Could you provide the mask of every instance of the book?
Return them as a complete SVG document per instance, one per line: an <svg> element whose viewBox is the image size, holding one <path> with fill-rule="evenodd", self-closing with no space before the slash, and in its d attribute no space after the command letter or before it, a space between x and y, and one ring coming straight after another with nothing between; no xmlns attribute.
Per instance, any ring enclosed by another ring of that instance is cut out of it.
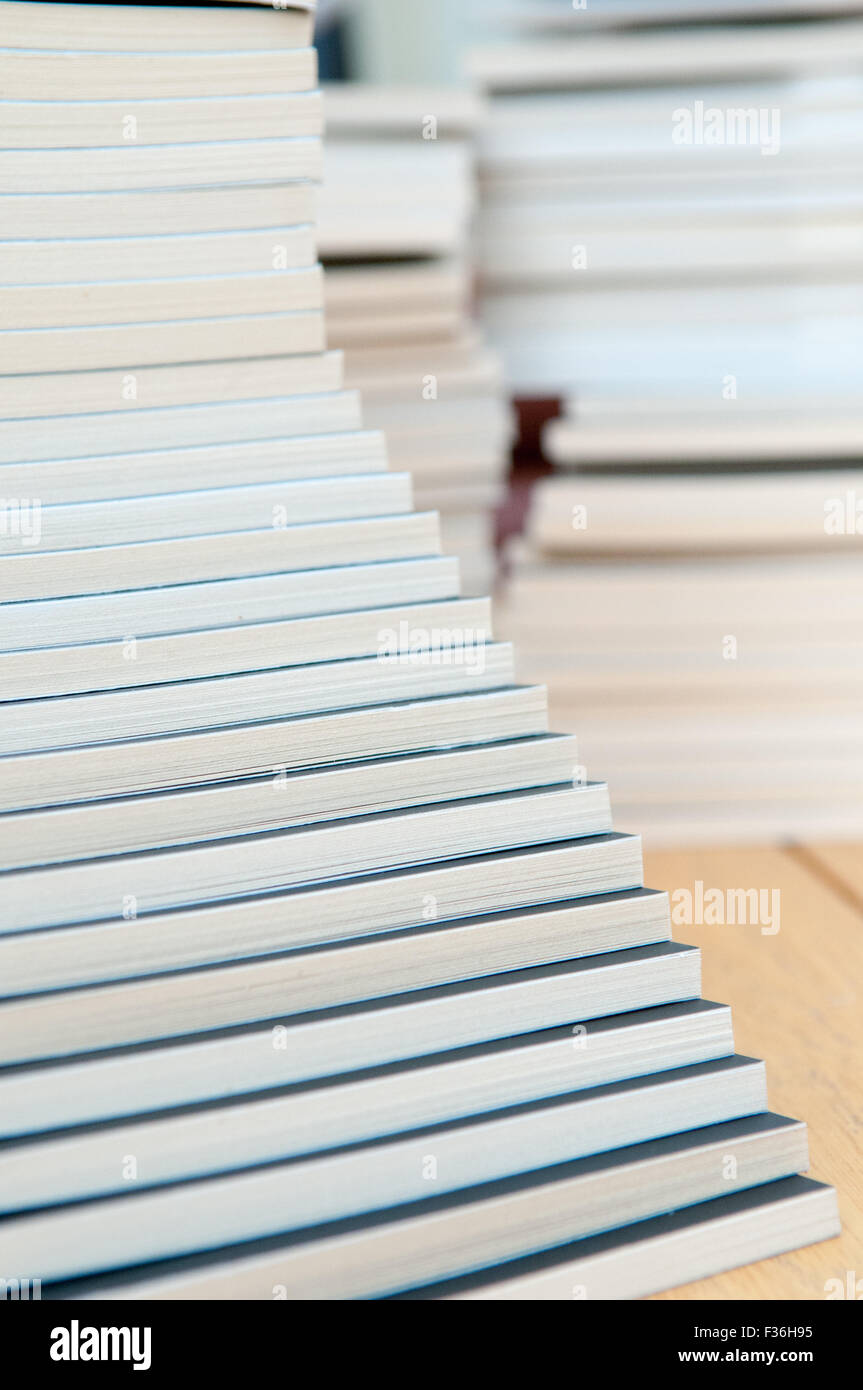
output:
<svg viewBox="0 0 863 1390"><path fill-rule="evenodd" d="M109 5L81 3L35 3L31 0L6 0L4 15L4 38L8 48L59 50L122 51L124 47L154 52L221 50L281 48L307 48L312 42L314 5L298 0L276 14L265 3L247 11L239 25L229 7L176 5L157 6L129 4Z"/></svg>
<svg viewBox="0 0 863 1390"><path fill-rule="evenodd" d="M195 405L225 405L240 401L340 392L343 380L341 354L332 352L269 359L237 359L205 364L177 364L136 370L133 381L125 380L113 370L64 373L62 379L22 374L0 379L0 397L4 413L4 434L13 435L11 420L27 419L29 430L38 431L37 418L62 415L74 403L83 415L113 413L112 429L118 429L121 412ZM293 229L302 234L303 251L297 253L304 265L314 263L310 228ZM23 427L8 448L20 451L27 436ZM64 429L73 428L74 416L65 416ZM135 416L141 423L147 416Z"/></svg>
<svg viewBox="0 0 863 1390"><path fill-rule="evenodd" d="M33 169L40 166L70 171L81 161L70 156L72 150L89 150L97 173L117 152L110 149L121 141L134 139L136 145L199 144L206 142L279 140L285 159L292 157L285 144L289 137L318 136L322 130L322 106L320 93L312 90L256 96L229 96L170 99L71 101L36 100L2 101L4 128L4 169L20 169L19 177L27 174L9 153L19 147L30 150L36 140L43 157L33 161ZM50 150L63 150L65 156L49 163L44 156ZM138 166L148 162L135 155Z"/></svg>
<svg viewBox="0 0 863 1390"><path fill-rule="evenodd" d="M595 428L587 414L574 430L567 419L548 430L547 447L550 456L566 467L583 458L593 464L626 464L656 460L689 468L693 463L720 464L750 460L755 467L766 463L780 467L793 457L794 461L807 460L818 466L825 458L833 462L858 462L857 421L850 409L845 415L828 408L821 411L798 410L790 420L786 411L743 412L736 421L719 421L709 435L694 434L690 424L675 413L663 418L654 413L640 417L633 413L613 425Z"/></svg>
<svg viewBox="0 0 863 1390"><path fill-rule="evenodd" d="M266 529L230 533L230 543L217 534L40 553L29 547L0 557L0 575L7 601L59 598L269 573L281 570L329 568L338 563L379 562L439 554L439 534L436 514L403 512L390 516L331 521L295 526L273 526L271 514ZM25 506L22 513L25 523L29 514Z"/></svg>
<svg viewBox="0 0 863 1390"><path fill-rule="evenodd" d="M613 479L550 480L536 491L531 528L535 543L547 554L579 554L583 552L668 553L720 551L826 551L862 545L857 531L829 524L833 516L844 523L844 500L862 489L863 477L858 472L821 470L739 475L734 473Z"/></svg>
<svg viewBox="0 0 863 1390"><path fill-rule="evenodd" d="M675 1285L697 1280L707 1272L768 1258L802 1244L809 1244L838 1235L839 1223L835 1192L826 1186L796 1175L730 1196L717 1197L681 1211L556 1251L549 1257L498 1266L494 1282L475 1280L428 1287L423 1296L510 1299L572 1299L574 1289L578 1298L623 1299L648 1296L669 1280Z"/></svg>
<svg viewBox="0 0 863 1390"><path fill-rule="evenodd" d="M13 241L0 241L0 260L6 285L15 285L18 299L21 285L36 287L67 285L79 287L83 284L120 281L258 273L274 269L275 261L280 271L312 270L316 263L311 225L301 222L295 225L243 231L175 233L170 236L112 236L29 240L24 251ZM179 371L176 383L164 367L149 369L140 384L179 385L207 377L206 370L195 365ZM221 369L226 388L231 379L229 366L209 369L210 380ZM296 368L290 359L280 365L288 381ZM243 360L234 363L233 378L243 380ZM21 383L4 381L4 411L8 392ZM258 390L265 384L267 367L262 366ZM316 355L307 366L322 365L322 359ZM116 391L111 398L112 407L118 404ZM206 395L191 398L202 402ZM53 413L45 407L39 413Z"/></svg>
<svg viewBox="0 0 863 1390"><path fill-rule="evenodd" d="M613 36L599 33L564 42L559 37L535 38L529 48L523 43L499 44L476 49L471 60L471 73L482 87L503 91L558 89L569 86L621 85L632 81L651 82L713 78L718 74L739 80L751 75L770 75L787 72L798 63L816 69L843 62L863 50L863 26L858 19L825 19L816 26L805 23L773 25L681 28L667 32L647 29Z"/></svg>
<svg viewBox="0 0 863 1390"><path fill-rule="evenodd" d="M9 48L4 55L4 100L75 101L86 91L89 100L157 99L242 96L314 89L316 81L316 54L314 48L275 48L267 45L261 50L177 50L174 46L152 53L147 63L140 62L140 50L67 50L60 44L55 48ZM146 34L138 41L148 43Z"/></svg>
<svg viewBox="0 0 863 1390"><path fill-rule="evenodd" d="M5 193L21 195L51 187L55 193L73 192L86 180L93 192L110 191L118 182L119 170L130 189L151 187L158 178L167 188L176 185L194 189L199 183L205 186L238 179L241 167L244 182L274 182L281 175L312 179L319 175L320 141L312 137L296 136L289 138L275 138L217 141L213 139L193 144L158 145L134 144L129 149L110 146L82 149L68 148L34 151L30 148L0 153L0 176ZM4 289L3 300L13 297Z"/></svg>
<svg viewBox="0 0 863 1390"><path fill-rule="evenodd" d="M211 188L127 189L120 187L100 192L79 189L66 193L50 190L26 195L0 192L3 240L43 240L48 226L62 239L110 237L161 237L165 235L235 231L294 225L314 221L314 189L310 182L248 184L239 200L232 185ZM238 156L234 166L239 172L243 162Z"/></svg>
<svg viewBox="0 0 863 1390"><path fill-rule="evenodd" d="M229 357L243 341L270 355L318 350L324 347L323 317L317 309L214 316L210 318L174 319L83 326L9 329L0 330L0 371L12 374L16 369L26 373L41 369L57 372L68 370L160 365L170 351L181 362L196 362ZM229 287L223 304L230 310L232 290L238 287Z"/></svg>
<svg viewBox="0 0 863 1390"><path fill-rule="evenodd" d="M373 262L396 251L400 257L451 257L464 245L473 201L468 149L464 134L442 132L442 138L423 138L423 114L446 106L447 93L417 92L413 96L415 114L399 131L383 136L374 131L364 139L360 115L335 130L328 126L326 164L319 205L319 251L326 262L367 259ZM370 170L380 179L381 195L372 204L362 195ZM348 109L346 93L339 92L344 115ZM327 99L324 95L324 116L328 120Z"/></svg>
<svg viewBox="0 0 863 1390"><path fill-rule="evenodd" d="M652 0L648 6L637 0L604 0L600 6L577 8L564 5L558 0L534 0L529 8L510 6L502 7L509 23L528 29L534 27L544 30L555 30L653 26L690 22L708 22L751 19L810 17L823 13L831 16L859 11L859 0Z"/></svg>

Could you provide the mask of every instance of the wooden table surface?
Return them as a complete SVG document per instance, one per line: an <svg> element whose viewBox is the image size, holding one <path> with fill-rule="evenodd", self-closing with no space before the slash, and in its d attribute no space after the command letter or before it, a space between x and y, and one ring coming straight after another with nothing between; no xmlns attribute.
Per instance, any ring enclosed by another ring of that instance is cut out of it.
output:
<svg viewBox="0 0 863 1390"><path fill-rule="evenodd" d="M859 1282L858 1297L863 1298L863 1105L859 1040L863 1023L863 845L814 845L771 849L699 849L645 853L646 884L656 888L692 890L697 879L708 887L780 889L780 932L763 935L757 925L673 927L674 938L703 947L703 996L732 1005L737 1051L766 1060L770 1108L808 1122L812 1177L831 1183L838 1191L844 1233L838 1238L656 1296L667 1299L824 1299L827 1281L839 1278L845 1285L850 1271Z"/></svg>

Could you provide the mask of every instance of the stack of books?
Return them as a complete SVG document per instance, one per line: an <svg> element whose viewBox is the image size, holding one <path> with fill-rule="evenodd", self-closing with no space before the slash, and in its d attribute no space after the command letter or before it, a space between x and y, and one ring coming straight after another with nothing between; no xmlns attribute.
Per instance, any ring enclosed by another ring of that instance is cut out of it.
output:
<svg viewBox="0 0 863 1390"><path fill-rule="evenodd" d="M729 1009L700 998L699 951L670 942L667 896L643 888L639 839L613 831L606 788L583 780L574 739L547 733L544 690L514 683L511 649L491 638L486 600L459 598L457 564L441 555L435 515L412 510L409 477L385 469L379 436L361 429L339 384L338 359L316 347L322 331L317 299L299 308L281 287L298 275L321 287L314 264L265 270L231 260L231 246L309 248L308 175L318 157L308 16L297 10L3 4L3 85L18 143L1 166L26 170L33 191L0 193L17 327L4 367L4 517L0 735L4 905L0 944L0 1264L5 1280L39 1280L44 1298L630 1298L835 1234L838 1220L833 1190L796 1175L807 1165L805 1126L767 1111L763 1064L734 1054ZM217 183L194 183L210 159L213 128L224 131ZM120 145L118 119L137 117L138 143ZM202 274L190 270L189 241L210 248ZM34 121L58 149L24 143ZM278 143L265 178L254 151ZM285 158L295 141L306 151L300 171ZM306 94L257 97L261 84ZM266 434L243 434L258 413Z"/></svg>
<svg viewBox="0 0 863 1390"><path fill-rule="evenodd" d="M736 455L743 437L766 417L790 433L787 411L802 413L810 451L848 453L848 420L860 371L863 320L861 211L863 20L843 17L807 23L798 4L798 22L758 23L760 5L746 6L747 23L596 30L606 7L558 8L560 31L479 49L471 68L490 101L490 118L479 144L481 206L478 237L483 319L516 396L571 398L568 412L578 423L551 436L554 453L582 461L662 458L672 423L690 439L699 432L695 413L710 407L710 439L694 442L695 457ZM636 23L649 19L724 19L722 4L642 5ZM609 19L633 19L634 6L611 5Z"/></svg>
<svg viewBox="0 0 863 1390"><path fill-rule="evenodd" d="M863 475L858 470L771 473L578 476L542 480L534 490L526 538L513 546L509 589L498 605L499 629L517 644L521 677L548 683L553 715L561 727L577 730L587 761L613 784L619 823L639 826L651 845L810 838L859 838L863 832L863 653L859 642L863 615Z"/></svg>
<svg viewBox="0 0 863 1390"><path fill-rule="evenodd" d="M327 269L326 304L329 342L345 351L345 384L362 389L366 421L386 431L391 466L412 469L418 505L439 510L445 547L461 559L465 589L473 593L486 592L494 578L493 513L503 496L512 432L511 412L504 395L499 359L489 350L473 319L469 239L475 196L473 144L481 112L475 96L457 89L404 88L340 82L324 88L327 146L320 210L319 251Z"/></svg>
<svg viewBox="0 0 863 1390"><path fill-rule="evenodd" d="M533 38L481 54L476 64L492 94L492 120L481 151L484 187L480 245L486 320L517 394L562 400L541 438L546 459L569 476L539 484L526 544L515 547L502 628L520 642L525 677L549 681L555 717L578 731L588 762L615 784L617 813L659 843L860 835L863 830L859 551L863 535L863 419L858 391L863 358L863 80L863 20L817 16L817 7L797 4L659 3L640 7L612 1L583 11L548 4L535 7Z"/></svg>

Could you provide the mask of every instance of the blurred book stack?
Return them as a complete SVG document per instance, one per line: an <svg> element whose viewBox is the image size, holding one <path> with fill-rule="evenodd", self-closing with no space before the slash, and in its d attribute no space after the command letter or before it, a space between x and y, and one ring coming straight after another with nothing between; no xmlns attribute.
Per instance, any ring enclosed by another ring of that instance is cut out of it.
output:
<svg viewBox="0 0 863 1390"><path fill-rule="evenodd" d="M494 579L493 514L503 494L513 427L498 362L473 321L468 241L475 201L474 138L481 111L474 96L458 90L334 83L324 89L327 144L320 208L319 252L327 268L326 304L329 344L345 350L345 384L362 389L366 422L386 431L391 466L412 468L418 505L439 510L445 547L461 559L465 590L474 593L486 591Z"/></svg>
<svg viewBox="0 0 863 1390"><path fill-rule="evenodd" d="M577 731L584 756L614 786L617 821L643 827L652 844L752 842L784 836L853 838L863 832L863 688L861 535L848 531L846 518L863 492L863 473L808 472L554 478L536 487L526 540L513 548L513 576L506 602L498 604L499 625L516 644L521 674L549 683L554 721Z"/></svg>
<svg viewBox="0 0 863 1390"><path fill-rule="evenodd" d="M551 3L525 7L522 39L478 53L473 64L490 99L490 123L480 146L482 202L479 237L484 321L515 396L561 402L542 434L545 458L569 479L539 482L526 538L514 548L502 629L520 643L523 676L549 681L554 716L578 732L588 764L614 781L618 816L640 825L653 843L862 833L863 651L860 646L858 565L863 525L863 413L859 391L863 357L863 23L848 5L676 3L635 6L610 0L583 10Z"/></svg>
<svg viewBox="0 0 863 1390"><path fill-rule="evenodd" d="M670 942L668 897L643 888L639 839L613 831L606 787L582 781L574 739L547 733L545 691L514 683L510 647L491 639L487 600L460 598L457 563L441 555L435 514L412 510L409 476L386 469L380 435L360 428L355 394L341 390L338 356L324 351L308 197L318 144L309 16L294 10L3 4L5 129L19 132L1 155L6 317L17 314L3 363L0 754L3 861L0 942L0 1266L4 1280L40 1279L43 1297L186 1298L513 1297L633 1297L835 1234L834 1192L797 1175L807 1164L805 1125L767 1112L763 1064L734 1054L729 1009L700 999L699 951ZM194 182L210 161L213 129L223 131L216 184ZM315 287L301 309L283 287L299 275ZM264 173L254 157L259 142L279 145ZM119 143L125 116L136 117L136 143Z"/></svg>

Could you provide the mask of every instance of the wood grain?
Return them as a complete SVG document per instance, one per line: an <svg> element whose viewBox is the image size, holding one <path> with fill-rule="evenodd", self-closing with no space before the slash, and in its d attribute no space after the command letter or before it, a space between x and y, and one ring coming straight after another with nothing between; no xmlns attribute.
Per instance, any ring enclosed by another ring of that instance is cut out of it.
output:
<svg viewBox="0 0 863 1390"><path fill-rule="evenodd" d="M737 1051L766 1060L770 1108L808 1121L812 1176L837 1187L844 1232L838 1239L673 1290L656 1297L678 1299L824 1299L827 1280L845 1280L849 1271L863 1282L863 1175L860 1158L863 1118L859 1040L862 1017L860 980L863 967L863 850L860 846L808 847L801 849L697 849L646 854L646 883L658 888L692 890L697 879L706 887L780 890L780 932L763 935L758 925L674 926L674 937L704 948L704 997L732 1004Z"/></svg>
<svg viewBox="0 0 863 1390"><path fill-rule="evenodd" d="M863 913L863 846L854 842L832 845L820 844L797 847L793 852L796 858L810 869L814 875L829 883L832 888L850 904Z"/></svg>

